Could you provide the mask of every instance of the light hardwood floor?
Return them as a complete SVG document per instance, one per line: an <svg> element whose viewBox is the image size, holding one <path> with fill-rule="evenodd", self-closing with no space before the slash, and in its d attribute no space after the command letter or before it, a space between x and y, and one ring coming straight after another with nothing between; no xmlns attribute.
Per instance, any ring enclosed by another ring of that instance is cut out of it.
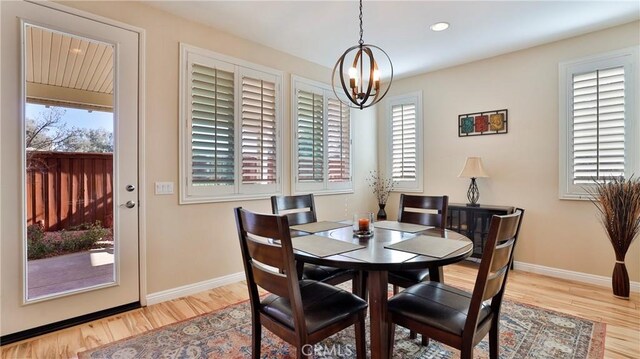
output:
<svg viewBox="0 0 640 359"><path fill-rule="evenodd" d="M74 358L79 352L121 339L233 304L248 299L246 285L242 282L225 286L190 296L136 310L2 347L2 358ZM513 300L558 311L592 320L606 323L605 358L640 358L640 295L634 292L630 300L622 300L613 297L609 288L590 285L518 271L512 271L507 284L506 298ZM446 282L471 290L477 268L474 264L465 264L446 266L445 271Z"/></svg>

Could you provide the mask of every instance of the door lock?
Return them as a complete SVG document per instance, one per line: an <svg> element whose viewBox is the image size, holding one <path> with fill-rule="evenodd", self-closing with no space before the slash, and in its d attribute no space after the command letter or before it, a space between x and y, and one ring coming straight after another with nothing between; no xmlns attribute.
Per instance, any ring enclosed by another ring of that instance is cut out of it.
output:
<svg viewBox="0 0 640 359"><path fill-rule="evenodd" d="M136 187L133 185L130 184L126 186L126 191L131 192L133 192L134 191Z"/></svg>

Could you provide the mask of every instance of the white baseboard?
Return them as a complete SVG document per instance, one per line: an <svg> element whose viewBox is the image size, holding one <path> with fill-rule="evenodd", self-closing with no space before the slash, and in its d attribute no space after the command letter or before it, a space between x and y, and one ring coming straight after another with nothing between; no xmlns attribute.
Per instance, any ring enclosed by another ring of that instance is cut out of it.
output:
<svg viewBox="0 0 640 359"><path fill-rule="evenodd" d="M171 289L153 293L146 295L147 305L155 304L194 294L218 287L241 281L246 279L243 271L217 278Z"/></svg>
<svg viewBox="0 0 640 359"><path fill-rule="evenodd" d="M514 269L539 274L557 278L572 280L574 281L592 284L600 286L611 287L611 277L595 275L572 271L522 262L514 261ZM630 281L630 290L633 292L640 292L640 282L636 282Z"/></svg>
<svg viewBox="0 0 640 359"><path fill-rule="evenodd" d="M245 280L244 272L239 272L233 274L167 290L146 295L147 305L155 304L194 294L218 287ZM609 277L589 274L533 264L523 262L515 261L514 264L515 269L548 276L607 287L611 287L611 278ZM640 282L632 282L630 284L630 288L632 292L640 292Z"/></svg>

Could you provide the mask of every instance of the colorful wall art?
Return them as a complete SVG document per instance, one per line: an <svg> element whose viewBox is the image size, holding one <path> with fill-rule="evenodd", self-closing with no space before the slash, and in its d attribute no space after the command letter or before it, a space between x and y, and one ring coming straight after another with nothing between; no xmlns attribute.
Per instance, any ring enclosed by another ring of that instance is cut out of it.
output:
<svg viewBox="0 0 640 359"><path fill-rule="evenodd" d="M459 115L459 137L476 136L481 135L502 134L508 132L508 109L501 109L503 110L498 110L473 113Z"/></svg>

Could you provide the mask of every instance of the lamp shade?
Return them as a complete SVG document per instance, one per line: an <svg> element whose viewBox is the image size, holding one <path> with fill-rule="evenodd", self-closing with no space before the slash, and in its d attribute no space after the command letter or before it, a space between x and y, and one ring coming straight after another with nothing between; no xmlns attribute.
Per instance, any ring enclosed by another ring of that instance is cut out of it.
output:
<svg viewBox="0 0 640 359"><path fill-rule="evenodd" d="M464 167L458 176L464 178L478 178L489 177L489 176L484 169L482 165L481 157L467 157Z"/></svg>

